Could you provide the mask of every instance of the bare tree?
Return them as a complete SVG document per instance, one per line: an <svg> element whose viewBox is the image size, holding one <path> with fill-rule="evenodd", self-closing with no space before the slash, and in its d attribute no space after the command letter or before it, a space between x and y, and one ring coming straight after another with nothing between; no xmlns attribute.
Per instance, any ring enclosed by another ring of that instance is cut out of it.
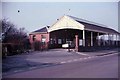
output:
<svg viewBox="0 0 120 80"><path fill-rule="evenodd" d="M14 24L13 24L5 19L3 19L2 21L1 19L2 27L2 34L1 32L2 38L2 42L6 42L8 39L13 38L12 35L13 37L16 33L17 34L18 31Z"/></svg>
<svg viewBox="0 0 120 80"><path fill-rule="evenodd" d="M16 26L12 23L11 22L6 20L7 19L2 19L4 20L0 20L0 22L2 25L1 24L2 30L2 32L0 33L2 36L2 43L7 43L8 44L9 43L14 44L14 48L12 49L8 49L13 51L10 52L15 51L19 51L17 50L22 51L24 51L26 47L27 49L29 45L29 41L26 31L25 33L25 28L19 28L18 30L17 26ZM10 47L11 46L7 47L10 48Z"/></svg>
<svg viewBox="0 0 120 80"><path fill-rule="evenodd" d="M23 40L27 38L27 33L23 30L25 30L25 28L21 28L17 29L17 28L14 24L9 21L8 21L5 19L4 19L0 21L2 24L2 34L1 32L2 36L2 40L3 42L7 42L8 40L12 39L16 40L15 39L22 41L20 40Z"/></svg>

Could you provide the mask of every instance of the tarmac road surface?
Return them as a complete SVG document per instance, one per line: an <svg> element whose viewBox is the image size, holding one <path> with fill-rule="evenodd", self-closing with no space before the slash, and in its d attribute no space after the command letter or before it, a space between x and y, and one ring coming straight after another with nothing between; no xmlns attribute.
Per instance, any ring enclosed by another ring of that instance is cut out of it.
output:
<svg viewBox="0 0 120 80"><path fill-rule="evenodd" d="M18 73L5 76L2 77L5 78L118 78L118 55L116 54L112 54L114 55L106 56L107 55L103 56L99 56L94 58L82 60L83 61L74 61L72 62L59 65L48 67L37 69L32 70L30 71L22 72Z"/></svg>

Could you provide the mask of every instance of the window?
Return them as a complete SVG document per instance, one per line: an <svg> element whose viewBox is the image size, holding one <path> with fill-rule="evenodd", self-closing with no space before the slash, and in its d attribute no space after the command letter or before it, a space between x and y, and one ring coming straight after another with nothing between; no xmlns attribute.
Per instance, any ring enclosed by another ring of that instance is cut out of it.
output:
<svg viewBox="0 0 120 80"><path fill-rule="evenodd" d="M33 41L35 41L36 37L36 35L33 35Z"/></svg>
<svg viewBox="0 0 120 80"><path fill-rule="evenodd" d="M79 46L82 46L83 44L83 40L81 39L79 39Z"/></svg>
<svg viewBox="0 0 120 80"><path fill-rule="evenodd" d="M41 41L44 42L46 41L46 36L42 35L41 36Z"/></svg>
<svg viewBox="0 0 120 80"><path fill-rule="evenodd" d="M62 40L60 39L58 39L58 44L62 44Z"/></svg>

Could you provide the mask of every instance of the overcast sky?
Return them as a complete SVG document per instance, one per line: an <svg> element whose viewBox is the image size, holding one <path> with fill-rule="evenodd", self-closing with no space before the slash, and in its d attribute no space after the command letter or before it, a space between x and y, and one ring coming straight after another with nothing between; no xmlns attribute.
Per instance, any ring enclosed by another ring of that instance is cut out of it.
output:
<svg viewBox="0 0 120 80"><path fill-rule="evenodd" d="M80 18L84 19L98 23L103 24L109 27L110 28L114 28L112 29L118 30L118 3L116 2L55 2L57 3L53 2L2 2L2 18L6 18L10 21L14 23L18 27L25 27L25 28L28 32L32 32L33 31L41 28L45 26L54 24L58 18L62 17L64 14L69 15L71 15ZM17 11L19 10L20 12ZM70 8L70 12L69 10Z"/></svg>

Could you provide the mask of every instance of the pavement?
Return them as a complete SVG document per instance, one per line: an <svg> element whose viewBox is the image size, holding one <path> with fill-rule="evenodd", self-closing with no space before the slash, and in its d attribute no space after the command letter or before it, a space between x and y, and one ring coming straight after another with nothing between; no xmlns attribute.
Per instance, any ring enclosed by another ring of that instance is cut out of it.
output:
<svg viewBox="0 0 120 80"><path fill-rule="evenodd" d="M91 52L77 52L78 54L82 54L90 56L100 56L107 55L115 53L119 53L118 52L120 53L119 49L120 49L120 48L115 48L116 49L107 50L103 50Z"/></svg>
<svg viewBox="0 0 120 80"><path fill-rule="evenodd" d="M46 67L59 65L62 64L69 63L82 60L93 58L96 56L100 56L106 54L116 53L119 52L115 49L111 50L107 50L94 52L69 52L65 49L52 49L48 51L35 51L28 53L27 53L20 55L9 56L5 59L3 59L2 66L3 75L7 75L12 74L19 72L26 71L38 68L42 68Z"/></svg>
<svg viewBox="0 0 120 80"><path fill-rule="evenodd" d="M34 78L32 79L37 78L48 78L52 80L54 78L97 78L94 80L97 80L99 78L105 78L105 79L106 80L106 78L114 78L118 78L118 56L115 54L109 54L111 55L99 56L94 56L94 58L91 58L87 59L87 58L82 61L81 60L63 64L50 67L43 68L39 68L23 72L19 72L15 74L11 74L6 76L3 76L3 78L21 78L19 79L24 78Z"/></svg>

